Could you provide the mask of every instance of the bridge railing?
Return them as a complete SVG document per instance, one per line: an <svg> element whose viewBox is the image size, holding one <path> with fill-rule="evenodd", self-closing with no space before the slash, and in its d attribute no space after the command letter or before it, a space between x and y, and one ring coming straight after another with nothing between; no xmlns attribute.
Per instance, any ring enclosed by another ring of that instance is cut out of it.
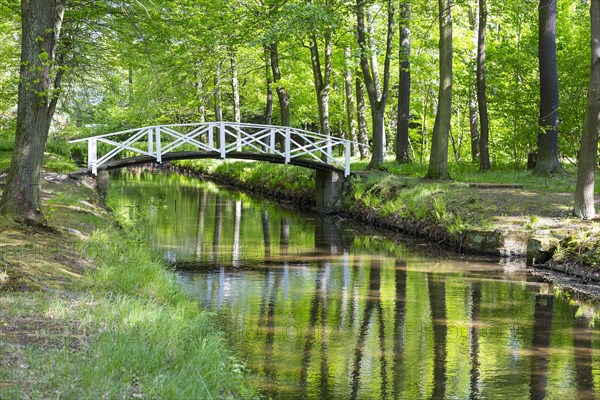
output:
<svg viewBox="0 0 600 400"><path fill-rule="evenodd" d="M281 156L286 164L297 158L305 158L324 163L343 170L348 177L350 171L350 161L352 141L290 127L224 122L209 122L200 124L178 124L150 126L74 140L69 143L87 142L88 154L88 166L95 175L100 166L128 151L137 155L143 155L155 158L156 162L161 163L163 155L174 151L197 150L214 153L222 159L226 159L228 154L246 151ZM345 159L340 160L332 155L337 148Z"/></svg>

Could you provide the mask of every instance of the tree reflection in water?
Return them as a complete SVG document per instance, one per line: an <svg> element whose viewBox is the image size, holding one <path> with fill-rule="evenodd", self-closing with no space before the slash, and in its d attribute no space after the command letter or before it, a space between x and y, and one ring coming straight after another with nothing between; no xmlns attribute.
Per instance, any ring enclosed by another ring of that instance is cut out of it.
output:
<svg viewBox="0 0 600 400"><path fill-rule="evenodd" d="M215 311L241 357L262 381L266 393L274 398L355 398L359 399L452 398L594 398L600 378L599 335L594 325L597 307L576 305L548 290L520 268L505 268L493 262L464 262L448 256L437 258L427 256L428 244L415 250L401 242L397 244L380 235L354 236L352 225L341 220L285 210L239 193L229 193L214 186L171 176L152 175L114 182L118 206L126 216L138 211L146 220L147 236L155 249L179 267L178 278L185 290L200 299L204 306Z"/></svg>

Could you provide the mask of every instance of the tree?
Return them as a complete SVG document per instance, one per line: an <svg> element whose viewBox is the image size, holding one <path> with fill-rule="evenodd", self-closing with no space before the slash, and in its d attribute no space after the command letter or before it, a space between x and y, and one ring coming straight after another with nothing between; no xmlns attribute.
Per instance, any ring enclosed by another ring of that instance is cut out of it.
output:
<svg viewBox="0 0 600 400"><path fill-rule="evenodd" d="M278 97L280 112L280 124L283 126L290 126L290 99L285 87L281 81L282 77L279 62L279 58L278 41L273 41L270 46L271 65L273 76L273 81L275 84Z"/></svg>
<svg viewBox="0 0 600 400"><path fill-rule="evenodd" d="M357 135L356 106L356 102L354 97L353 82L352 78L353 76L352 72L354 69L352 63L351 50L348 45L345 49L344 89L346 100L347 130L348 132L347 139L353 141L352 150L352 155L358 155L360 151L357 142Z"/></svg>
<svg viewBox="0 0 600 400"><path fill-rule="evenodd" d="M359 146L360 156L361 160L368 158L370 154L369 149L366 115L365 106L364 91L362 82L358 76L355 79L356 94L357 102L356 101L357 108L358 130L358 139L361 146Z"/></svg>
<svg viewBox="0 0 600 400"><path fill-rule="evenodd" d="M411 74L410 69L410 31L409 27L410 13L410 3L400 3L400 37L399 58L401 62L399 72L399 83L398 114L398 120L396 138L396 161L402 163L410 162L409 147L409 135L410 107Z"/></svg>
<svg viewBox="0 0 600 400"><path fill-rule="evenodd" d="M427 177L433 179L449 179L448 164L448 140L450 129L452 106L452 82L453 78L452 63L453 50L452 43L452 0L439 0L439 29L440 33L439 46L439 74L440 78L438 98L438 108L433 131L431 152L428 172Z"/></svg>
<svg viewBox="0 0 600 400"><path fill-rule="evenodd" d="M234 119L236 123L240 123L241 121L240 93L239 90L238 69L237 60L237 55L235 51L230 51L231 75L231 83L232 87L233 101Z"/></svg>
<svg viewBox="0 0 600 400"><path fill-rule="evenodd" d="M480 171L490 170L489 147L488 149L489 135L489 122L487 106L485 69L486 47L487 13L487 0L479 0L479 17L478 30L477 53L477 101L480 125L479 148Z"/></svg>
<svg viewBox="0 0 600 400"><path fill-rule="evenodd" d="M480 144L479 129L479 121L477 101L477 79L476 77L473 88L470 88L469 93L469 123L471 147L471 158L474 163L479 161ZM479 6L469 8L469 21L471 30L473 30L473 41L475 45L475 51L474 58L477 59L479 36Z"/></svg>
<svg viewBox="0 0 600 400"><path fill-rule="evenodd" d="M560 167L560 162L558 156L558 115L559 97L556 42L556 8L557 0L540 0L539 11L539 48L540 94L540 109L539 122L540 126L537 139L537 159L534 171L535 175L547 175L556 172Z"/></svg>
<svg viewBox="0 0 600 400"><path fill-rule="evenodd" d="M384 117L389 91L390 69L390 59L392 50L394 10L393 1L388 0L387 5L387 11L388 15L387 24L386 50L385 52L383 82L383 86L379 91L380 83L377 75L376 60L370 63L368 55L371 50L367 44L367 31L365 25L365 0L357 0L357 40L361 51L360 58L360 65L366 87L371 109L373 136L372 157L368 167L372 169L377 169L383 165L385 157L385 128Z"/></svg>
<svg viewBox="0 0 600 400"><path fill-rule="evenodd" d="M590 5L591 27L591 47L592 51L591 68L591 73L588 91L588 97L581 142L574 208L573 212L575 216L584 219L591 219L595 218L594 195L594 176L597 158L598 138L600 126L600 0L592 0Z"/></svg>
<svg viewBox="0 0 600 400"><path fill-rule="evenodd" d="M49 1L41 0L21 0L21 15L22 21L20 79L18 90L18 101L15 144L7 181L0 204L0 212L17 222L38 224L45 223L41 207L41 171L43 156L53 115L55 111L65 69L61 63L64 59L59 50L59 42L66 5L64 0Z"/></svg>
<svg viewBox="0 0 600 400"><path fill-rule="evenodd" d="M272 83L272 75L271 68L270 53L269 46L265 45L263 47L264 55L265 69L266 91L265 119L265 124L270 125L272 124L273 94Z"/></svg>

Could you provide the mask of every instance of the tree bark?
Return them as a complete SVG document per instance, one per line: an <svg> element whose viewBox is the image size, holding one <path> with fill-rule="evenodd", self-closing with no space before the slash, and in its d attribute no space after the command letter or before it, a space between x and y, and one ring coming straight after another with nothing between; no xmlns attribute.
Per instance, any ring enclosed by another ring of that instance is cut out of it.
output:
<svg viewBox="0 0 600 400"><path fill-rule="evenodd" d="M273 80L275 84L279 102L280 110L280 126L290 126L290 107L289 96L285 88L281 82L281 74L279 64L278 42L273 42L271 45L271 65L273 76Z"/></svg>
<svg viewBox="0 0 600 400"><path fill-rule="evenodd" d="M439 69L440 81L438 99L438 107L433 131L431 152L428 172L427 177L434 179L449 179L448 164L448 143L451 119L453 74L452 67L452 57L453 53L452 40L452 0L439 0L439 10L440 14L439 25L440 34L439 49Z"/></svg>
<svg viewBox="0 0 600 400"><path fill-rule="evenodd" d="M266 44L263 48L265 57L265 68L266 90L266 98L265 117L265 121L266 125L272 125L273 94L272 83L271 67L270 56L270 48Z"/></svg>
<svg viewBox="0 0 600 400"><path fill-rule="evenodd" d="M18 91L18 99L15 144L7 180L0 203L0 213L19 223L44 223L41 200L41 171L44 152L53 115L57 104L61 82L64 71L61 67L61 58L56 55L66 4L64 0L49 1L43 0L22 0L21 5L22 24L20 76Z"/></svg>
<svg viewBox="0 0 600 400"><path fill-rule="evenodd" d="M479 151L480 145L479 132L478 121L477 102L477 98L472 98L470 103L469 112L469 124L470 128L471 148L471 157L473 162L479 162Z"/></svg>
<svg viewBox="0 0 600 400"><path fill-rule="evenodd" d="M539 175L547 175L556 172L560 167L560 162L558 156L558 110L559 102L558 79L556 47L556 8L557 0L540 0L539 13L539 59L540 81L540 116L539 120L540 128L537 140L537 159L534 174Z"/></svg>
<svg viewBox="0 0 600 400"><path fill-rule="evenodd" d="M369 147L370 149L368 137L366 116L364 96L364 92L362 82L357 76L355 81L356 85L357 108L358 124L358 136L359 142L363 145L359 148L361 161L362 160L366 159L370 156Z"/></svg>
<svg viewBox="0 0 600 400"><path fill-rule="evenodd" d="M409 145L410 98L411 84L410 57L410 31L409 27L410 13L410 3L402 3L400 6L400 38L399 57L400 61L399 82L398 119L396 138L396 161L400 163L406 163L410 162Z"/></svg>
<svg viewBox="0 0 600 400"><path fill-rule="evenodd" d="M358 155L360 151L357 142L357 127L355 110L356 112L356 104L354 96L354 91L352 79L352 75L353 67L352 69L351 51L349 47L345 47L345 61L344 82L346 102L347 121L348 139L354 142L351 149L353 157L354 156Z"/></svg>
<svg viewBox="0 0 600 400"><path fill-rule="evenodd" d="M230 55L231 69L232 77L231 84L232 82L233 105L235 122L240 124L241 120L241 113L240 100L239 85L238 74L237 61L237 57L235 52L231 52Z"/></svg>
<svg viewBox="0 0 600 400"><path fill-rule="evenodd" d="M588 92L588 97L581 142L574 208L573 212L575 216L584 219L591 219L595 218L594 195L594 175L597 162L598 134L600 127L600 0L591 0L590 10L591 20L591 74Z"/></svg>
<svg viewBox="0 0 600 400"><path fill-rule="evenodd" d="M200 118L200 122L203 123L205 122L205 118L206 110L204 105L206 100L205 101L204 86L204 81L202 76L202 72L199 66L197 73L197 81L196 88L198 103L198 108L197 108Z"/></svg>
<svg viewBox="0 0 600 400"><path fill-rule="evenodd" d="M479 154L480 168L481 171L486 171L490 169L489 148L488 149L489 137L489 122L487 106L485 70L486 46L487 12L487 4L486 0L479 0L479 18L477 56L477 98L480 126Z"/></svg>
<svg viewBox="0 0 600 400"><path fill-rule="evenodd" d="M215 69L214 76L214 103L215 121L223 121L222 108L221 90L220 83L220 72L221 64L222 63L218 62Z"/></svg>
<svg viewBox="0 0 600 400"><path fill-rule="evenodd" d="M373 133L372 157L368 167L372 169L377 169L381 167L385 160L385 146L386 142L385 131L384 114L389 92L390 68L390 60L392 47L394 28L394 1L388 0L387 5L388 18L387 23L386 49L384 62L383 87L380 86L377 71L377 69L372 67L373 59L369 57L369 50L367 40L365 22L365 0L357 0L357 40L361 50L360 65L362 71L371 109Z"/></svg>

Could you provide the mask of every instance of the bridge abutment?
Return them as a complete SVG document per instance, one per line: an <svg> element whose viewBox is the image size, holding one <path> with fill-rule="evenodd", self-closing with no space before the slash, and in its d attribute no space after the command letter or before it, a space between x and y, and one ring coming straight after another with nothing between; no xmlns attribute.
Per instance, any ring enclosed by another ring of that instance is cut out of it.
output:
<svg viewBox="0 0 600 400"><path fill-rule="evenodd" d="M315 181L315 205L317 209L326 212L339 212L342 208L343 197L348 185L348 178L339 172L326 170L316 170Z"/></svg>
<svg viewBox="0 0 600 400"><path fill-rule="evenodd" d="M109 174L107 170L99 170L95 178L96 182L96 189L99 195L103 198L105 198L108 193L109 187Z"/></svg>

